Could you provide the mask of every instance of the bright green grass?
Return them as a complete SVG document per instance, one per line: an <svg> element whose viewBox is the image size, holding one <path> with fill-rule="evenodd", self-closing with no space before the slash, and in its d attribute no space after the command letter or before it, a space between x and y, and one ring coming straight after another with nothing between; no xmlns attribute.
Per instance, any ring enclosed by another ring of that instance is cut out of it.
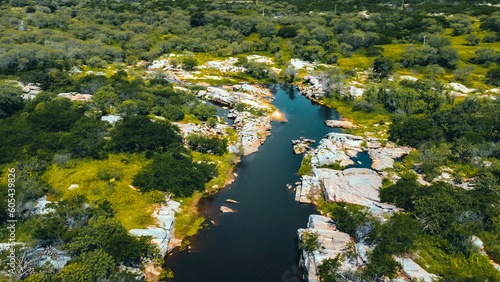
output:
<svg viewBox="0 0 500 282"><path fill-rule="evenodd" d="M439 275L453 276L455 279L449 281L481 281L473 279L480 279L479 277L485 276L494 277L492 281L500 281L500 273L489 262L488 258L477 252L473 253L469 258L460 255L456 256L451 256L438 247L438 243L430 238L423 238L418 252L417 253L419 257L415 259L417 263L429 272Z"/></svg>
<svg viewBox="0 0 500 282"><path fill-rule="evenodd" d="M129 186L132 182L133 178L142 168L148 161L141 155L120 154L119 155L111 154L107 160L95 160L87 159L71 161L69 168L62 168L54 164L48 168L43 178L52 187L57 191L55 197L65 199L78 195L85 196L89 202L99 200L106 200L110 202L116 214L116 218L128 229L139 228L143 228L152 223L151 212L151 206L148 205L140 192L133 189ZM78 184L79 187L68 191L68 187L73 184Z"/></svg>
<svg viewBox="0 0 500 282"><path fill-rule="evenodd" d="M334 108L337 110L344 120L349 120L360 127L356 129L349 129L345 131L353 134L362 135L366 132L372 132L374 133L371 137L387 138L388 136L384 130L388 130L388 125L385 125L385 122L390 122L392 115L388 112L382 109L379 109L373 112L369 113L361 111L352 111L352 102L342 101L332 98L324 98L323 100L328 107ZM379 124L379 126L374 126L375 124Z"/></svg>

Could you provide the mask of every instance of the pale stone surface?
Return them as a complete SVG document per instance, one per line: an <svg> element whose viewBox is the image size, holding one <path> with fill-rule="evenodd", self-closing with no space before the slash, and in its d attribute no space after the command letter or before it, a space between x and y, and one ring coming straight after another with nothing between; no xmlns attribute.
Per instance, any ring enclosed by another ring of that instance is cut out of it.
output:
<svg viewBox="0 0 500 282"><path fill-rule="evenodd" d="M109 115L105 116L102 116L101 119L102 121L106 121L113 125L119 120L121 119L121 116L115 115Z"/></svg>
<svg viewBox="0 0 500 282"><path fill-rule="evenodd" d="M401 76L400 79L404 80L417 81L418 79L418 78L411 76Z"/></svg>
<svg viewBox="0 0 500 282"><path fill-rule="evenodd" d="M386 168L393 168L394 160L408 154L413 150L409 147L403 147L387 146L375 149L369 149L368 152L373 161L372 168L376 170L382 170Z"/></svg>
<svg viewBox="0 0 500 282"><path fill-rule="evenodd" d="M220 212L225 213L232 213L236 211L230 208L225 206L221 206L220 208Z"/></svg>
<svg viewBox="0 0 500 282"><path fill-rule="evenodd" d="M349 121L331 120L326 120L325 123L328 126L334 128L357 128L359 127L353 124L353 123Z"/></svg>
<svg viewBox="0 0 500 282"><path fill-rule="evenodd" d="M44 196L38 199L37 202L32 211L32 213L40 215L46 214L56 211L52 208L49 208L45 206L48 204L53 202L47 200L47 196L45 194Z"/></svg>
<svg viewBox="0 0 500 282"><path fill-rule="evenodd" d="M410 258L395 257L395 260L400 263L403 267L403 271L414 280L428 282L436 281L439 277L433 274L429 273L414 261Z"/></svg>
<svg viewBox="0 0 500 282"><path fill-rule="evenodd" d="M128 232L135 236L152 236L153 238L152 242L158 246L162 255L164 256L174 248L176 244L171 244L174 239L173 234L175 218L175 212L180 212L180 203L172 200L169 200L154 211L153 216L156 220L156 225L149 226L145 229L133 229Z"/></svg>
<svg viewBox="0 0 500 282"><path fill-rule="evenodd" d="M39 258L35 260L38 267L42 267L47 262L53 265L54 269L62 269L71 258L67 252L58 250L58 249L52 247L40 248L34 251L34 255Z"/></svg>
<svg viewBox="0 0 500 282"><path fill-rule="evenodd" d="M307 229L298 229L299 241L301 241L303 232L308 232L317 233L320 246L317 250L311 253L303 249L301 253L300 265L305 271L306 277L306 281L318 281L317 268L326 259L332 259L346 251L348 242L351 242L350 236L346 233L341 232L337 230L335 224L327 217L319 215L310 215ZM357 269L356 263L348 260L344 260L341 265L340 269L344 271Z"/></svg>
<svg viewBox="0 0 500 282"><path fill-rule="evenodd" d="M449 85L456 91L461 92L467 94L471 92L476 91L476 89L470 89L463 85L459 83L450 83Z"/></svg>
<svg viewBox="0 0 500 282"><path fill-rule="evenodd" d="M364 140L363 137L339 133L330 133L323 139L322 139L316 149L307 154L311 156L311 165L316 166L321 166L340 162L341 165L346 166L355 163L349 158L356 156L358 152L363 152L361 144Z"/></svg>

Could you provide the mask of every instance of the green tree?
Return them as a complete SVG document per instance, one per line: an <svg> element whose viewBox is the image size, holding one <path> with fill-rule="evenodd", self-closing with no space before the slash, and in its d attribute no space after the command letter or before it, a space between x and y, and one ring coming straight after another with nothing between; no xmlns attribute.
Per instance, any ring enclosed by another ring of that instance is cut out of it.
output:
<svg viewBox="0 0 500 282"><path fill-rule="evenodd" d="M490 84L496 86L500 86L500 68L493 68L488 71L486 75L487 81Z"/></svg>
<svg viewBox="0 0 500 282"><path fill-rule="evenodd" d="M92 97L92 101L102 110L106 112L109 112L110 108L118 106L120 100L118 96L114 91L113 87L109 85L100 88L96 91Z"/></svg>
<svg viewBox="0 0 500 282"><path fill-rule="evenodd" d="M198 65L198 61L193 57L191 57L187 56L189 57L184 57L182 60L182 66L184 70L190 71L194 70L194 68Z"/></svg>
<svg viewBox="0 0 500 282"><path fill-rule="evenodd" d="M203 163L193 163L191 157L180 154L162 154L154 156L153 161L134 177L133 186L140 187L141 191L149 191L154 189L171 193L177 197L189 197L196 191L202 191L205 187L205 183L217 175L215 165Z"/></svg>
<svg viewBox="0 0 500 282"><path fill-rule="evenodd" d="M479 44L480 38L476 35L472 33L470 34L465 38L467 43L467 45L473 46L477 46Z"/></svg>
<svg viewBox="0 0 500 282"><path fill-rule="evenodd" d="M24 102L22 96L23 93L20 88L2 84L0 87L0 118L4 118L9 116L15 113L20 110L24 107Z"/></svg>
<svg viewBox="0 0 500 282"><path fill-rule="evenodd" d="M179 152L183 151L182 139L179 133L178 127L167 121L151 121L151 119L145 116L127 116L116 123L115 129L111 133L111 140L110 145L114 150L124 152L139 152L143 151L160 152L174 151Z"/></svg>
<svg viewBox="0 0 500 282"><path fill-rule="evenodd" d="M377 57L374 61L374 68L373 66L374 73L377 77L382 78L383 78L387 77L390 72L394 69L394 64L392 60L383 56L379 57Z"/></svg>
<svg viewBox="0 0 500 282"><path fill-rule="evenodd" d="M115 262L112 257L102 250L96 250L84 254L67 265L59 272L58 277L63 281L73 282L90 281L96 281L107 278L115 267Z"/></svg>

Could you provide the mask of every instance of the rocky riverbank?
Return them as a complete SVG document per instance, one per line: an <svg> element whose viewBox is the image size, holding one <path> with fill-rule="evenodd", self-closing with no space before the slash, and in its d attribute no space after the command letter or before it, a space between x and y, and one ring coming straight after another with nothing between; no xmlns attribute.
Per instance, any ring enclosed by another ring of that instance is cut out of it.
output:
<svg viewBox="0 0 500 282"><path fill-rule="evenodd" d="M391 143L387 143L384 148L378 139L339 133L329 133L321 140L316 148L306 153L304 157L309 168L310 173L303 176L301 183L297 186L295 199L303 203L314 203L323 200L327 202L344 202L366 207L369 212L382 221L386 221L386 216L399 210L396 206L380 202L379 191L382 186L382 180L385 174L384 169L392 167L396 158L399 158L409 153L412 149L408 147L398 147ZM318 281L317 270L324 260L333 259L340 255L343 257L339 270L346 273L355 271L368 263L367 252L373 250L374 246L366 244L363 239L365 234L360 234L357 239L351 238L348 234L338 231L335 225L328 217L317 215L311 215L306 229L298 229L299 238L302 242L304 232L317 233L319 246L315 251L301 250L300 264L304 271L306 281ZM411 281L407 279L421 279L429 282L438 277L428 273L410 258L394 258L401 259L403 268L397 281ZM351 168L343 169L343 167L354 164L352 158L361 152L367 152L373 161L372 168ZM358 233L363 233L362 227Z"/></svg>

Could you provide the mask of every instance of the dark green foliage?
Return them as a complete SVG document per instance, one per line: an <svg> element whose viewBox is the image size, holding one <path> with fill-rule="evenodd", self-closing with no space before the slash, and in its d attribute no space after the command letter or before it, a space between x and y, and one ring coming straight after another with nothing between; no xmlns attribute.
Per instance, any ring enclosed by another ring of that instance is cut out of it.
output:
<svg viewBox="0 0 500 282"><path fill-rule="evenodd" d="M58 273L58 277L63 281L73 282L82 281L96 281L107 278L115 268L115 262L114 258L101 249L98 249L93 251L87 252L72 260Z"/></svg>
<svg viewBox="0 0 500 282"><path fill-rule="evenodd" d="M401 266L390 254L384 253L382 249L376 248L373 252L369 254L369 258L370 262L367 267L363 269L363 275L369 279L380 278L385 276L391 278L395 278L397 275L397 271Z"/></svg>
<svg viewBox="0 0 500 282"><path fill-rule="evenodd" d="M324 282L331 282L338 281L341 277L338 273L338 269L341 265L341 258L342 257L338 256L334 258L325 259L322 263L322 264L317 267L318 269L318 277L319 275L321 281Z"/></svg>
<svg viewBox="0 0 500 282"><path fill-rule="evenodd" d="M302 248L311 253L317 250L320 246L318 239L318 233L316 233L308 231L303 231L301 234L301 241L299 244L299 248L302 249Z"/></svg>
<svg viewBox="0 0 500 282"><path fill-rule="evenodd" d="M388 58L381 56L382 57L377 57L374 62L374 68L373 66L374 73L377 77L382 78L383 78L387 77L390 72L394 69L394 64L392 60Z"/></svg>
<svg viewBox="0 0 500 282"><path fill-rule="evenodd" d="M191 134L186 137L186 140L191 149L203 153L210 153L221 156L227 152L227 140L223 138L215 137L209 137L201 135Z"/></svg>
<svg viewBox="0 0 500 282"><path fill-rule="evenodd" d="M182 66L184 70L190 71L194 70L194 69L198 64L197 60L195 58L191 57L186 57L182 59Z"/></svg>
<svg viewBox="0 0 500 282"><path fill-rule="evenodd" d="M267 64L263 63L253 62L249 62L243 65L246 69L246 73L250 75L252 77L258 79L265 79L269 78L269 72L271 71L270 67Z"/></svg>
<svg viewBox="0 0 500 282"><path fill-rule="evenodd" d="M346 167L342 165L341 166L340 161L338 161L332 164L324 165L320 166L320 168L327 168L335 170L344 170L345 168Z"/></svg>
<svg viewBox="0 0 500 282"><path fill-rule="evenodd" d="M0 118L4 118L9 116L22 109L24 105L24 102L22 96L22 92L20 88L6 85L0 85Z"/></svg>
<svg viewBox="0 0 500 282"><path fill-rule="evenodd" d="M110 145L114 150L122 152L139 152L143 151L160 152L172 151L177 152L183 151L182 140L179 134L179 130L177 127L166 121L151 121L150 117L142 116L128 116L116 123L115 129L111 133L111 141Z"/></svg>
<svg viewBox="0 0 500 282"><path fill-rule="evenodd" d="M450 46L446 46L435 48L428 46L422 48L418 48L414 46L409 46L401 55L401 63L403 67L424 66L434 64L438 64L441 66L452 69L455 69L459 62L460 57L456 49Z"/></svg>
<svg viewBox="0 0 500 282"><path fill-rule="evenodd" d="M198 106L192 108L191 110L191 114L203 121L206 121L208 118L213 117L215 116L217 112L217 108L216 107L200 103Z"/></svg>
<svg viewBox="0 0 500 282"><path fill-rule="evenodd" d="M117 221L113 219L101 216L91 218L88 223L72 240L68 246L68 250L72 255L83 256L87 253L101 250L105 252L113 258L115 262L131 266L136 265L140 262L142 257L154 254L156 248L148 242L152 239L145 237L137 238L129 235L126 229Z"/></svg>
<svg viewBox="0 0 500 282"><path fill-rule="evenodd" d="M426 142L439 142L444 134L440 130L431 125L427 117L410 116L406 118L395 121L393 123L390 127L389 133L390 135L389 140L398 142L398 144L404 145L408 145L412 147L417 148L422 144Z"/></svg>
<svg viewBox="0 0 500 282"><path fill-rule="evenodd" d="M500 68L496 68L489 70L486 75L487 81L490 84L496 86L500 86Z"/></svg>
<svg viewBox="0 0 500 282"><path fill-rule="evenodd" d="M174 194L176 197L191 196L195 190L202 191L205 187L205 183L216 176L216 169L215 165L203 163L193 163L191 157L181 154L159 154L154 157L152 162L147 166L138 174L134 178L133 185L139 187L143 191L157 190L164 191Z"/></svg>
<svg viewBox="0 0 500 282"><path fill-rule="evenodd" d="M277 35L284 38L292 38L296 36L297 35L298 27L291 25L293 26L284 26L279 29Z"/></svg>
<svg viewBox="0 0 500 282"><path fill-rule="evenodd" d="M417 247L417 241L423 233L423 227L420 222L412 217L411 215L403 213L395 213L385 224L379 225L370 233L368 237L378 242L376 253L381 252L388 255L396 255L401 256L414 251Z"/></svg>
<svg viewBox="0 0 500 282"><path fill-rule="evenodd" d="M356 228L361 225L363 225L371 220L369 214L364 207L356 205L350 205L343 202L337 202L335 203L326 203L323 208L324 212L330 214L330 216L336 225L338 229L352 236L355 236Z"/></svg>
<svg viewBox="0 0 500 282"><path fill-rule="evenodd" d="M414 206L414 203L417 198L417 194L420 184L416 181L415 177L407 179L404 178L400 180L395 184L388 187L380 190L380 199L382 202L393 203L398 207L402 208L406 210L412 210Z"/></svg>
<svg viewBox="0 0 500 282"><path fill-rule="evenodd" d="M172 105L167 105L162 112L162 115L166 118L171 121L179 121L183 119L184 119L185 115L183 111L179 107Z"/></svg>

